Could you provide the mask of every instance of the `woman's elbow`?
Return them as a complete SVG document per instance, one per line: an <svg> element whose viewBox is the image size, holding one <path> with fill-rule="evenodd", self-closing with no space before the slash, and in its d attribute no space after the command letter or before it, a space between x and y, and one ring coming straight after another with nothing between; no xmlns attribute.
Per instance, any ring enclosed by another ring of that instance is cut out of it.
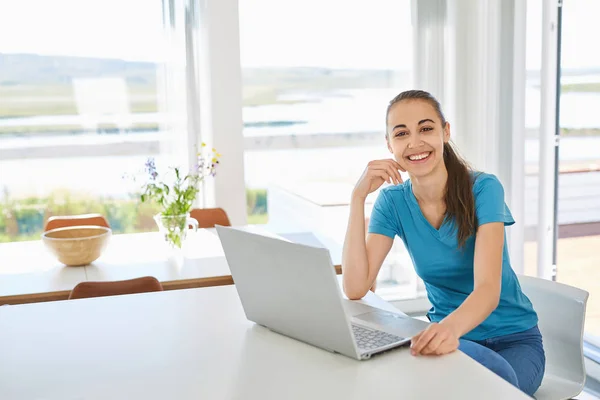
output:
<svg viewBox="0 0 600 400"><path fill-rule="evenodd" d="M368 290L364 290L361 288L354 288L346 286L344 288L344 292L348 299L351 300L359 300L361 299L367 294Z"/></svg>

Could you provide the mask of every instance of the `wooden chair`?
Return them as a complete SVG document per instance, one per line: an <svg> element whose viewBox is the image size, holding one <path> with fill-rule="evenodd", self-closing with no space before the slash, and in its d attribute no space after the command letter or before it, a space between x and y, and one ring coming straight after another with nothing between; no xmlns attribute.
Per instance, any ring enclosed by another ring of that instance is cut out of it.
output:
<svg viewBox="0 0 600 400"><path fill-rule="evenodd" d="M105 217L100 214L80 214L82 215L60 216L53 216L48 219L45 226L44 231L47 231L58 228L76 226L90 225L95 226L101 226L105 227L110 228L109 224Z"/></svg>
<svg viewBox="0 0 600 400"><path fill-rule="evenodd" d="M77 299L109 296L131 294L164 291L161 283L155 277L147 276L128 280L114 281L97 281L81 282L74 287L69 296L69 299Z"/></svg>
<svg viewBox="0 0 600 400"><path fill-rule="evenodd" d="M202 209L191 209L190 216L198 221L198 228L212 228L216 225L231 226L230 221L225 211L221 208L206 208Z"/></svg>

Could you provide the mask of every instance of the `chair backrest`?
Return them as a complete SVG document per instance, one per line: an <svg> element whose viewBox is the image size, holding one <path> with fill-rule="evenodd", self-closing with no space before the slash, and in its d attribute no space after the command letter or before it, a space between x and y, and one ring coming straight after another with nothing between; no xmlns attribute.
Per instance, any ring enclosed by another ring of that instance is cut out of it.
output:
<svg viewBox="0 0 600 400"><path fill-rule="evenodd" d="M211 228L216 226L214 225L231 226L231 224L226 212L221 208L205 208L203 209L192 209L190 213L190 217L196 219L198 222L198 228Z"/></svg>
<svg viewBox="0 0 600 400"><path fill-rule="evenodd" d="M77 226L89 225L96 226L101 226L105 227L110 228L109 224L105 217L100 214L80 214L82 215L60 216L53 216L48 219L45 226L44 231L48 231L53 229L66 227Z"/></svg>
<svg viewBox="0 0 600 400"><path fill-rule="evenodd" d="M525 276L519 276L519 281L523 291L531 301L538 315L539 321L539 327L543 337L546 360L546 375L558 377L575 382L580 382L583 390L586 375L584 363L583 346L583 338L586 306L589 295L586 291L567 285L544 279Z"/></svg>
<svg viewBox="0 0 600 400"><path fill-rule="evenodd" d="M128 280L114 281L107 281L99 282L95 281L81 282L74 287L70 294L69 299L77 299L108 296L141 293L163 291L161 283L154 277L147 276Z"/></svg>

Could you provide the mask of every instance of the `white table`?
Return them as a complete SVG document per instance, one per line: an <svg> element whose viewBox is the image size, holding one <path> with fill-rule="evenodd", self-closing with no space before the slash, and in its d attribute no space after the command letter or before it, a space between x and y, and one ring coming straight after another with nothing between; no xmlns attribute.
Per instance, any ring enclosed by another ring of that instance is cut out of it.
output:
<svg viewBox="0 0 600 400"><path fill-rule="evenodd" d="M158 232L130 234L113 235L103 255L90 265L81 267L66 267L53 257L40 241L35 241L0 244L0 304L16 304L30 302L60 300L66 299L75 285L84 281L101 281L129 279L144 276L155 276L167 290L174 289L232 284L233 282L220 242L215 229L201 229L196 232L190 231L183 250L184 258L182 262L171 257ZM331 250L334 263L341 273L341 248L335 248L335 244L326 242L322 244ZM275 235L259 226L248 225L238 228L268 235Z"/></svg>
<svg viewBox="0 0 600 400"><path fill-rule="evenodd" d="M38 301L39 298L43 299L54 300L56 295L68 296L69 291L78 283L86 280L85 268L70 268L60 264L45 248L40 240L34 241L7 243L0 244L0 304L11 303L17 303L21 301Z"/></svg>
<svg viewBox="0 0 600 400"><path fill-rule="evenodd" d="M4 400L23 399L179 399L329 399L453 399L520 400L528 397L459 351L443 357L412 357L407 349L399 349L362 361L331 353L269 331L246 320L234 286L217 287L0 307L0 398ZM365 302L395 310L371 293Z"/></svg>

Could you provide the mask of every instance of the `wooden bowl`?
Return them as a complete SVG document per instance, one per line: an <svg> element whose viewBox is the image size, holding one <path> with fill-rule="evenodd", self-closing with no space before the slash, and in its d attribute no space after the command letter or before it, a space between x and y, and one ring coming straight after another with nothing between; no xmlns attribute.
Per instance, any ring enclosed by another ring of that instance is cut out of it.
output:
<svg viewBox="0 0 600 400"><path fill-rule="evenodd" d="M110 228L98 226L74 226L70 227L57 228L47 231L42 234L42 240L47 248L57 257L59 261L68 266L80 266L87 265L99 258L101 254L106 247L112 232Z"/></svg>

